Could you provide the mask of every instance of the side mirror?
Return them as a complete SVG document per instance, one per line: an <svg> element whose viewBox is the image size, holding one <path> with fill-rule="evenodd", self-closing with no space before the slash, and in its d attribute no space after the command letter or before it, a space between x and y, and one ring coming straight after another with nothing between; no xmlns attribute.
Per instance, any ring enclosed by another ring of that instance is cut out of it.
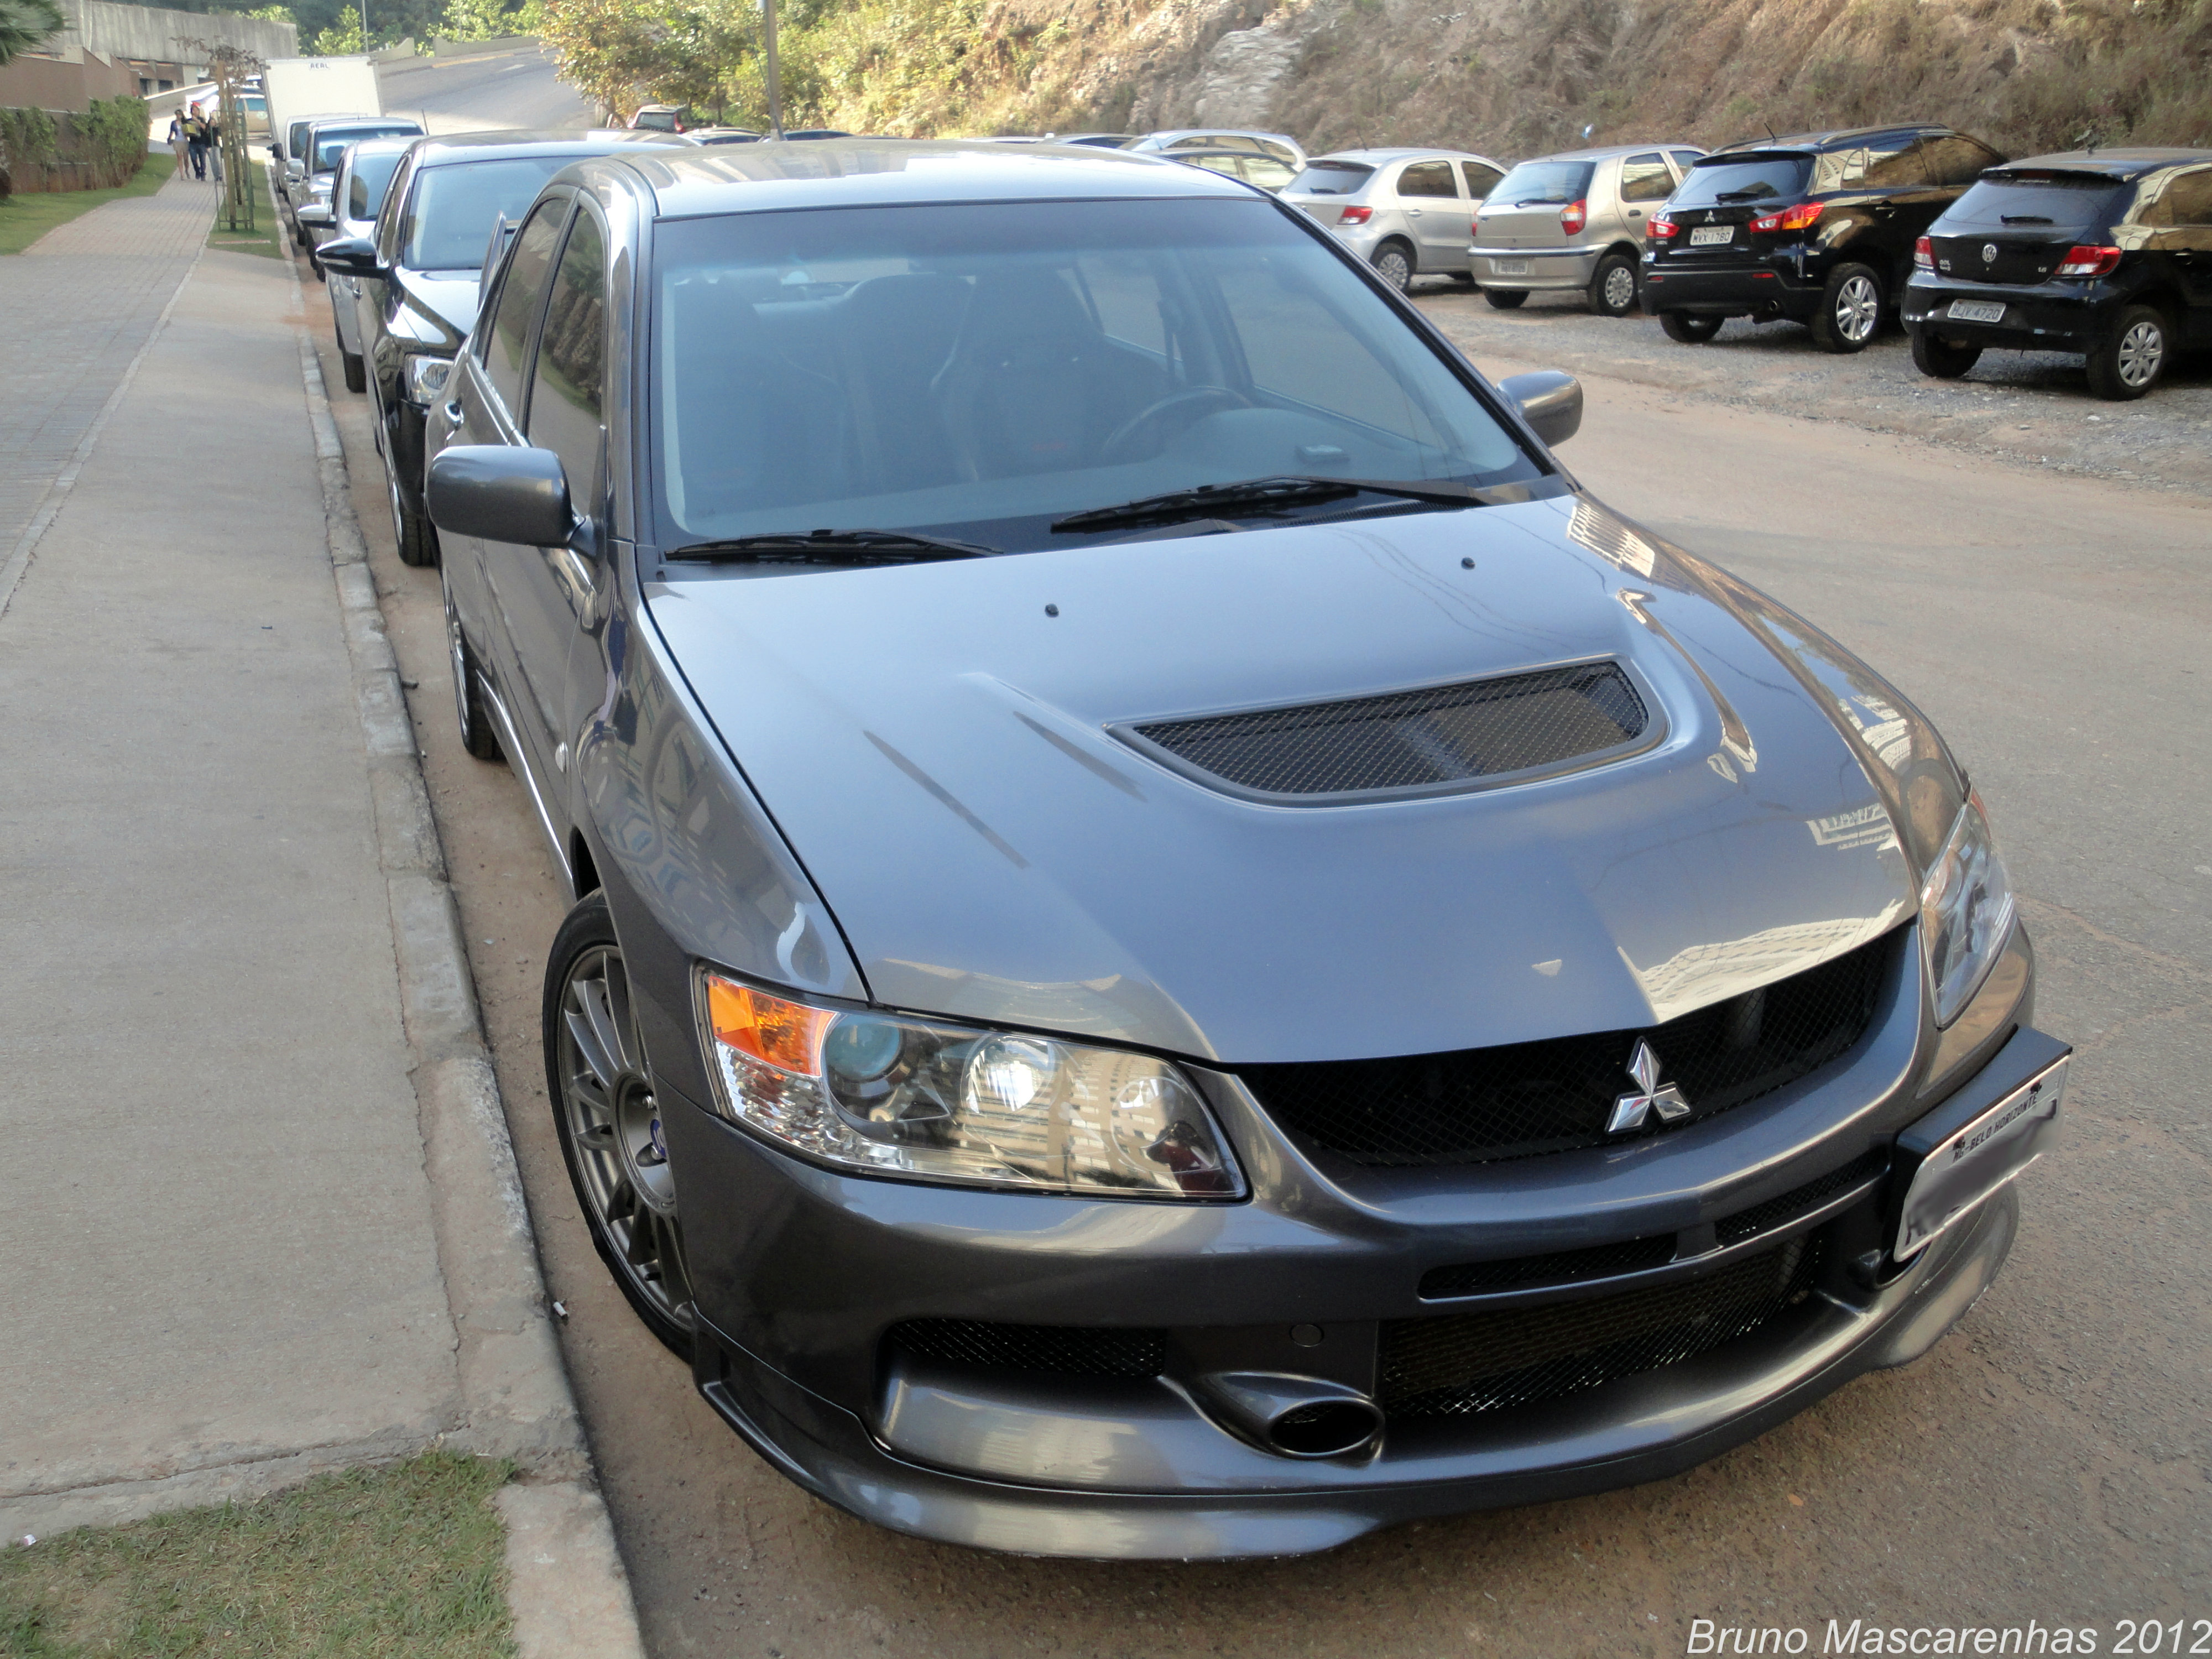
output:
<svg viewBox="0 0 2212 1659"><path fill-rule="evenodd" d="M284 159L282 145L272 142L266 148L267 153L272 161L282 162Z"/></svg>
<svg viewBox="0 0 2212 1659"><path fill-rule="evenodd" d="M295 217L299 224L307 227L329 228L336 222L332 209L326 205L305 205L295 210Z"/></svg>
<svg viewBox="0 0 2212 1659"><path fill-rule="evenodd" d="M568 543L577 526L559 455L548 449L495 445L463 445L447 447L432 459L427 473L426 503L430 518L441 532L489 541L539 546L559 546Z"/></svg>
<svg viewBox="0 0 2212 1659"><path fill-rule="evenodd" d="M1582 422L1585 398L1577 379L1559 371L1538 371L1513 376L1498 383L1498 389L1517 405L1522 416L1547 445L1554 447L1577 434ZM329 261L327 248L321 256L326 264Z"/></svg>
<svg viewBox="0 0 2212 1659"><path fill-rule="evenodd" d="M317 259L326 270L356 276L380 277L389 274L380 263L372 241L362 236L333 240L315 251ZM302 224L329 223L331 209L304 206L295 211ZM324 216L319 221L307 216L319 211Z"/></svg>

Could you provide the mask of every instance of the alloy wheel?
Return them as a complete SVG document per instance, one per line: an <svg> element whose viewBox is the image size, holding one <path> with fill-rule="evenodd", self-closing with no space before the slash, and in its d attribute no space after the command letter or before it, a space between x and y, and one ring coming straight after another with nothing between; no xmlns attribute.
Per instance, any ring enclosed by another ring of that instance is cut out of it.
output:
<svg viewBox="0 0 2212 1659"><path fill-rule="evenodd" d="M1880 316L1881 295L1873 280L1864 276L1852 276L1838 289L1834 308L1837 333L1856 344L1872 338Z"/></svg>
<svg viewBox="0 0 2212 1659"><path fill-rule="evenodd" d="M1385 282L1402 292L1409 288L1412 273L1411 261L1402 251L1394 246L1384 250L1375 260L1375 268Z"/></svg>
<svg viewBox="0 0 2212 1659"><path fill-rule="evenodd" d="M1636 282L1634 271L1624 266L1616 266L1607 274L1603 290L1604 298L1609 308L1619 313L1626 313L1636 299Z"/></svg>
<svg viewBox="0 0 2212 1659"><path fill-rule="evenodd" d="M633 1301L641 1304L668 1325L686 1333L696 1328L693 1293L685 1261L676 1191L661 1121L646 1069L620 949L601 943L577 954L561 990L559 1025L555 1036L560 1098L557 1104L571 1148L577 1188Z"/></svg>
<svg viewBox="0 0 2212 1659"><path fill-rule="evenodd" d="M2115 368L2121 380L2131 389L2145 389L2156 379L2165 355L2164 331L2149 319L2138 320L2122 334L2117 348Z"/></svg>

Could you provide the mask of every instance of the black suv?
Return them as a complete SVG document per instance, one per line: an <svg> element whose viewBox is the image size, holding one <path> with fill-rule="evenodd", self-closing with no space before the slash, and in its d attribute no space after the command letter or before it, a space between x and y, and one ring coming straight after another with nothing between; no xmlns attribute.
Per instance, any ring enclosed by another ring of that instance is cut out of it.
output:
<svg viewBox="0 0 2212 1659"><path fill-rule="evenodd" d="M2142 397L2156 384L2179 347L2212 346L2212 149L2124 149L2032 157L1990 172L1938 219L1920 243L1902 308L1917 366L1928 375L1948 379L1966 374L1986 348L2083 352L2090 389L2101 398L2125 400Z"/></svg>
<svg viewBox="0 0 2212 1659"><path fill-rule="evenodd" d="M1663 210L1646 222L1643 306L1658 315L1669 337L1686 343L1710 341L1729 317L1804 321L1827 351L1856 352L1870 341L1911 276L1915 242L1983 172L2005 159L1975 139L1941 126L1910 125L1773 138L1731 145L1698 160Z"/></svg>

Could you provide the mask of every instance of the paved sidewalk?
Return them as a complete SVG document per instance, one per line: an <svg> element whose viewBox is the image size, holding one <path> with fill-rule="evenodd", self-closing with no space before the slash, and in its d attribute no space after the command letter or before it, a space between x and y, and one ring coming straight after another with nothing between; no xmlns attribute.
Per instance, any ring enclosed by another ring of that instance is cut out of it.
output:
<svg viewBox="0 0 2212 1659"><path fill-rule="evenodd" d="M0 259L0 363L6 364L6 397L0 400L0 565L3 567L64 467L148 338L198 256L212 222L218 198L212 185L172 179L154 196L110 202L48 233L19 256Z"/></svg>

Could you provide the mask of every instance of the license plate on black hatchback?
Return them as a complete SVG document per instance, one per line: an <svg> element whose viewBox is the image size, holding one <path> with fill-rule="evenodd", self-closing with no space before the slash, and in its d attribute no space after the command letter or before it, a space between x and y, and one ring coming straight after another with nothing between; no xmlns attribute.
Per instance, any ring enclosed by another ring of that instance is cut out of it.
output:
<svg viewBox="0 0 2212 1659"><path fill-rule="evenodd" d="M1735 234L1734 226L1716 226L1692 228L1688 243L1693 247L1724 245L1733 241Z"/></svg>
<svg viewBox="0 0 2212 1659"><path fill-rule="evenodd" d="M2002 323L2006 311L2005 304L1999 302L1965 300L1954 300L1948 306L1947 314L1950 319L1987 324Z"/></svg>

